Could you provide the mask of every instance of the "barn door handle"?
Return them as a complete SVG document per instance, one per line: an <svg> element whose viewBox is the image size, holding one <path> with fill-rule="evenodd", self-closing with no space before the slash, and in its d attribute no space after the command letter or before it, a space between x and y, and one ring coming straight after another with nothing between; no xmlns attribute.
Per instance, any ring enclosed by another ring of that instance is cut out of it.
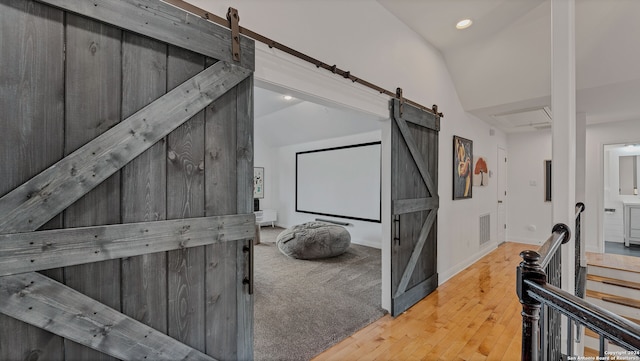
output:
<svg viewBox="0 0 640 361"><path fill-rule="evenodd" d="M254 291L254 261L253 257L254 253L254 249L253 240L249 240L250 244L248 247L247 245L243 246L243 252L248 254L249 271L249 275L245 277L242 281L243 285L249 285L249 294L252 295Z"/></svg>
<svg viewBox="0 0 640 361"><path fill-rule="evenodd" d="M395 223L394 240L397 244L399 247L400 243L400 216L398 215L394 215L394 219L393 222Z"/></svg>

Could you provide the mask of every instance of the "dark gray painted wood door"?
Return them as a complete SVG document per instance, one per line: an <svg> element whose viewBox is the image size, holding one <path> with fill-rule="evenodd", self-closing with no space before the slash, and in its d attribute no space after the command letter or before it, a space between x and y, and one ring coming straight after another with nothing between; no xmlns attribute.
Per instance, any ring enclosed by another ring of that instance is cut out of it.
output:
<svg viewBox="0 0 640 361"><path fill-rule="evenodd" d="M89 6L74 0L0 0L0 110L0 295L0 360L253 360L253 296L244 279L250 280L251 245L256 226L253 205L253 96L254 40L241 37L241 62L231 60L231 31L158 0L103 0ZM26 263L37 267L20 271L14 264L3 269L3 258L12 261L14 249L23 254L40 236L47 240ZM7 245L10 237L19 238L17 247ZM144 239L143 250L136 251L135 242ZM28 302L24 296L25 287L30 287ZM114 245L124 245L119 253Z"/></svg>
<svg viewBox="0 0 640 361"><path fill-rule="evenodd" d="M392 281L392 316L397 316L437 288L438 283L437 266L437 214L439 202L437 182L439 117L406 104L401 105L395 98L391 103L392 130L391 135L391 170L392 255L391 259Z"/></svg>

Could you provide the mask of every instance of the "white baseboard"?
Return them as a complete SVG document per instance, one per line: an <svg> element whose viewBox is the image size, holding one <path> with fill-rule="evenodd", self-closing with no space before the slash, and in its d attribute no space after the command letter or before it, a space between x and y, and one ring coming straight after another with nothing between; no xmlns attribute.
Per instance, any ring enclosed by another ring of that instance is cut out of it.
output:
<svg viewBox="0 0 640 361"><path fill-rule="evenodd" d="M494 242L487 245L482 248L475 254L469 257L455 266L450 269L445 271L439 272L438 279L439 285L443 284L450 279L491 252L496 249L498 245Z"/></svg>
<svg viewBox="0 0 640 361"><path fill-rule="evenodd" d="M596 253L603 253L603 250L600 249L596 247L589 245L585 248L586 253L587 252Z"/></svg>
<svg viewBox="0 0 640 361"><path fill-rule="evenodd" d="M357 239L352 239L351 242L352 244L356 244L370 247L378 249L381 249L381 241L377 242L369 240Z"/></svg>
<svg viewBox="0 0 640 361"><path fill-rule="evenodd" d="M510 242L535 245L539 246L543 244L546 239L545 240L533 239L522 238L518 238L508 237L510 238L509 242Z"/></svg>

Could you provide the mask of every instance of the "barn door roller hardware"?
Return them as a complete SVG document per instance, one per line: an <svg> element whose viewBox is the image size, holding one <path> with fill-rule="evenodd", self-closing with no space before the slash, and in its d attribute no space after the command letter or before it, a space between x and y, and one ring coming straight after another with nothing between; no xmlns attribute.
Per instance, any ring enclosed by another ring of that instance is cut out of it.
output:
<svg viewBox="0 0 640 361"><path fill-rule="evenodd" d="M228 27L230 28L232 35L232 52L233 60L240 63L240 46L239 23L239 18L238 11L230 6L227 15L228 23Z"/></svg>
<svg viewBox="0 0 640 361"><path fill-rule="evenodd" d="M393 98L398 98L395 93L378 86L365 80L352 75L350 71L346 71L339 68L335 65L330 65L277 42L260 34L238 25L238 29L239 33L260 42L265 44L271 48L275 48L288 54L313 64L318 68L322 68L326 70L369 88ZM202 17L217 24L232 29L232 42L235 42L235 38L234 31L232 27L232 20L222 18L186 2L182 0L162 0L165 2ZM439 117L444 117L443 113L437 113L437 106L430 108L405 98L403 98L404 103L408 104ZM230 8L228 13L235 14L236 23L239 19L237 10ZM239 36L238 38L238 57L239 55ZM235 50L234 52L234 61L235 59Z"/></svg>
<svg viewBox="0 0 640 361"><path fill-rule="evenodd" d="M398 99L399 107L399 114L401 118L404 110L404 103L405 101L403 97L403 93L402 88L398 87L396 90L396 98Z"/></svg>

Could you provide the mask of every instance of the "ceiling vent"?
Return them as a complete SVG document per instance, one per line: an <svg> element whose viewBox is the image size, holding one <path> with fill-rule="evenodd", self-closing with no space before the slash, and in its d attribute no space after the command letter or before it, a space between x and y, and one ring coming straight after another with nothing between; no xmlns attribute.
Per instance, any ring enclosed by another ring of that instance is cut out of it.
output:
<svg viewBox="0 0 640 361"><path fill-rule="evenodd" d="M552 126L551 123L547 123L545 124L541 124L533 125L531 126L537 130L540 130L551 129Z"/></svg>
<svg viewBox="0 0 640 361"><path fill-rule="evenodd" d="M502 113L493 115L492 116L500 125L506 129L517 130L539 130L552 128L551 127L552 116L549 107L537 107L535 108L531 108Z"/></svg>

